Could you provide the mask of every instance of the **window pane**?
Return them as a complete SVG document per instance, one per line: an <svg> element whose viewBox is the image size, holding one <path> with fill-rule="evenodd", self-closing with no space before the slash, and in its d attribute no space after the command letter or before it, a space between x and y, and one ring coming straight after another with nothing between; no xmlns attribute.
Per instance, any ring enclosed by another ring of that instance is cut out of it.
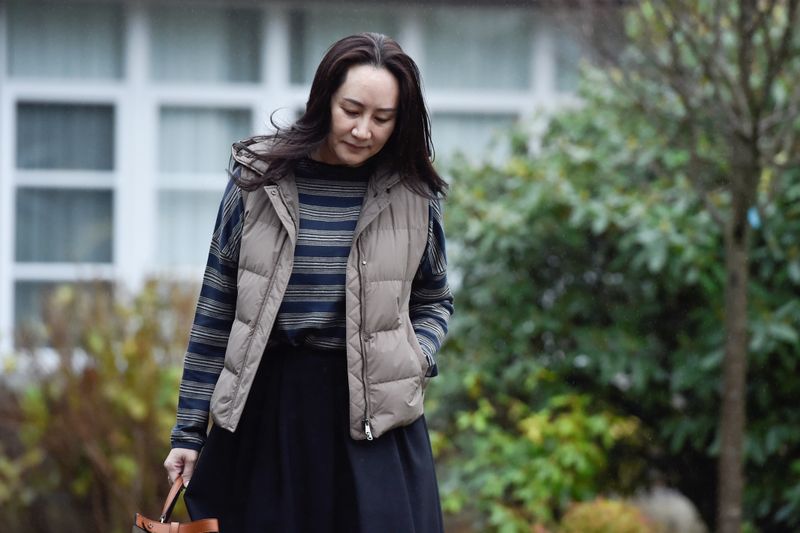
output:
<svg viewBox="0 0 800 533"><path fill-rule="evenodd" d="M527 89L531 83L531 26L528 13L511 10L491 10L452 8L435 8L426 14L423 26L425 45L424 79L427 86L436 88L483 89L495 88L504 89Z"/></svg>
<svg viewBox="0 0 800 533"><path fill-rule="evenodd" d="M555 37L556 90L559 92L574 92L577 88L579 80L579 69L583 54L578 40L567 32L561 31Z"/></svg>
<svg viewBox="0 0 800 533"><path fill-rule="evenodd" d="M261 46L261 20L260 11L251 9L234 9L210 7L159 6L152 9L150 18L152 31L151 52L151 72L153 79L167 81L257 82L260 78Z"/></svg>
<svg viewBox="0 0 800 533"><path fill-rule="evenodd" d="M223 176L229 160L231 144L248 136L251 131L251 111L243 109L214 109L187 107L162 107L160 115L159 134L159 167L162 172L219 172ZM162 176L168 180L169 176Z"/></svg>
<svg viewBox="0 0 800 533"><path fill-rule="evenodd" d="M201 192L163 191L159 193L158 204L159 221L158 225L159 253L159 262L165 265L179 266L192 265L202 266L206 263L211 238L222 192Z"/></svg>
<svg viewBox="0 0 800 533"><path fill-rule="evenodd" d="M73 189L63 189L19 188L17 192L16 233L16 262L96 262L107 263L112 261L112 193L108 191Z"/></svg>
<svg viewBox="0 0 800 533"><path fill-rule="evenodd" d="M17 167L23 169L57 169L112 170L114 165L114 111L111 105L84 105L37 103L18 103L17 108Z"/></svg>
<svg viewBox="0 0 800 533"><path fill-rule="evenodd" d="M372 8L358 7L348 7L324 8L320 6L310 10L296 11L292 12L290 21L291 43L291 83L310 83L313 79L316 68L329 46L341 38L357 33L368 31L381 33L394 37L399 33L396 16L389 12Z"/></svg>
<svg viewBox="0 0 800 533"><path fill-rule="evenodd" d="M502 133L512 126L517 117L513 115L493 115L458 113L435 113L432 118L432 129L434 136L434 145L437 161L446 161L455 154L459 152L472 160L478 160L489 154L492 142ZM491 151L491 156L501 158L508 155L508 148L500 145L497 150Z"/></svg>
<svg viewBox="0 0 800 533"><path fill-rule="evenodd" d="M55 292L60 289L67 290L74 290L92 297L103 295L108 298L112 293L112 284L103 281L69 282L37 281L17 281L15 285L14 312L14 324L16 335L16 346L32 344L38 346L48 344L46 340L47 330L43 324L46 315L45 311Z"/></svg>
<svg viewBox="0 0 800 533"><path fill-rule="evenodd" d="M8 34L9 38L8 69L11 76L114 79L123 77L123 19L120 5L55 2L34 2L17 0L10 3L8 14Z"/></svg>

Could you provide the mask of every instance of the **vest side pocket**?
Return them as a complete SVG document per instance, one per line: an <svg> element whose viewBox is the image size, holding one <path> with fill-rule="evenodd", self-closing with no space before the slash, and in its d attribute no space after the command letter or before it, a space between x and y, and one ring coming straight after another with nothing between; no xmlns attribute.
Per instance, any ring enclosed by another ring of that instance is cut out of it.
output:
<svg viewBox="0 0 800 533"><path fill-rule="evenodd" d="M430 367L428 360L423 351L411 324L409 318L408 335L408 341L419 362L420 368L420 377L423 388L425 387L430 379L426 376Z"/></svg>
<svg viewBox="0 0 800 533"><path fill-rule="evenodd" d="M369 334L385 331L390 331L398 329L402 326L402 319L400 309L400 292L402 288L402 282L397 280L386 280L384 281L367 281L365 288L365 302L361 303L365 306L366 319L365 332Z"/></svg>

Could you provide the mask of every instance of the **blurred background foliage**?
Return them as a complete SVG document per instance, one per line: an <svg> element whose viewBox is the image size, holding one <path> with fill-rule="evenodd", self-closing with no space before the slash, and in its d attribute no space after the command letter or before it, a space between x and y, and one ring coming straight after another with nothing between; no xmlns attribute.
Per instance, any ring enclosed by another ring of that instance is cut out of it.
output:
<svg viewBox="0 0 800 533"><path fill-rule="evenodd" d="M46 304L42 329L26 339L36 346L44 339L49 349L22 349L15 359L5 361L5 375L20 378L17 386L3 390L0 407L0 501L3 531L32 533L60 531L129 532L134 511L157 517L169 488L162 465L169 448L169 433L174 420L181 371L180 366L197 292L165 283L149 282L133 300L124 305L107 290L67 286L57 289Z"/></svg>
<svg viewBox="0 0 800 533"><path fill-rule="evenodd" d="M702 206L687 178L688 155L667 145L666 133L653 127L647 114L632 112L629 103L598 72L587 72L581 94L583 106L554 115L535 151L524 131L514 131L505 140L514 155L501 164L458 165L453 168L453 186L446 213L450 260L458 279L457 305L450 338L442 356L442 379L430 392L446 509L473 509L485 530L528 531L534 521L552 522L571 502L610 492L624 494L646 485L663 484L678 488L696 504L708 524L714 521L722 332L724 267L721 231ZM800 315L800 168L769 177L780 193L762 198L764 218L753 222L750 322L750 374L746 469L745 517L762 531L791 531L800 527L800 414L794 404L800 393L797 376Z"/></svg>
<svg viewBox="0 0 800 533"><path fill-rule="evenodd" d="M563 518L558 533L650 533L655 531L655 526L643 513L634 506L620 501L601 499L575 504L568 509Z"/></svg>
<svg viewBox="0 0 800 533"><path fill-rule="evenodd" d="M606 501L605 496L624 497L651 486L673 486L691 499L709 525L714 522L724 291L723 236L691 184L690 152L672 142L681 127L665 128L613 87L614 72L585 70L580 105L542 118L543 131L533 136L525 123L498 141L510 157L477 164L462 158L446 169L453 185L446 207L448 246L457 305L449 339L439 358L443 373L428 390L427 407L449 531L543 532L548 531L659 531L626 503ZM131 301L105 292L58 291L49 303L41 335L52 348L46 368L22 363L39 360L26 350L5 362L4 375L26 377L0 391L0 508L4 531L127 531L134 510L155 515L168 488L162 467L176 405L180 372L196 291L153 281ZM749 367L745 516L750 531L779 532L800 530L800 382L797 378L800 325L800 168L765 171L759 190L759 209L750 216ZM712 135L698 137L696 150L712 160L723 149ZM723 207L731 200L719 192L711 201Z"/></svg>

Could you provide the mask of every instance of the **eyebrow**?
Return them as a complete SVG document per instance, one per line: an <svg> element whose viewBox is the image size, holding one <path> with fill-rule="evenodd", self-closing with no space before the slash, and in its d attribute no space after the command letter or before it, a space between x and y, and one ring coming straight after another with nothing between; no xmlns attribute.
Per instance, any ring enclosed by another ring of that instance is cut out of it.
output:
<svg viewBox="0 0 800 533"><path fill-rule="evenodd" d="M355 99L346 97L343 97L343 101L344 100L354 105L356 105L360 107L364 107L364 104L363 104L359 101ZM380 108L376 110L379 112L396 112L396 108Z"/></svg>

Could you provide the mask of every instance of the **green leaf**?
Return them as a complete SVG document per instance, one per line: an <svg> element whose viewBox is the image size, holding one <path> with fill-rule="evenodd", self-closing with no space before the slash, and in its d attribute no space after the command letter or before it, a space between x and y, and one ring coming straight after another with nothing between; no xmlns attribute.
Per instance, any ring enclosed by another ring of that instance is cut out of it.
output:
<svg viewBox="0 0 800 533"><path fill-rule="evenodd" d="M800 337L796 329L790 325L785 323L772 323L767 326L770 335L777 339L793 345L795 345L800 341Z"/></svg>

